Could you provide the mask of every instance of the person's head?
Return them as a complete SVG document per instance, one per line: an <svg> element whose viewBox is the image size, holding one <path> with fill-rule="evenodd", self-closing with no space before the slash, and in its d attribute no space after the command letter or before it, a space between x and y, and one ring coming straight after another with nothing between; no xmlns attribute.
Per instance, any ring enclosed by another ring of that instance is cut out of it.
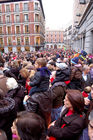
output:
<svg viewBox="0 0 93 140"><path fill-rule="evenodd" d="M84 90L86 93L90 93L91 92L91 88L92 87L88 86L84 88Z"/></svg>
<svg viewBox="0 0 93 140"><path fill-rule="evenodd" d="M38 58L35 63L35 68L47 67L46 66L46 62L45 58Z"/></svg>
<svg viewBox="0 0 93 140"><path fill-rule="evenodd" d="M18 61L13 61L12 65L13 63L12 67L14 68L18 68L19 66L19 65Z"/></svg>
<svg viewBox="0 0 93 140"><path fill-rule="evenodd" d="M66 107L67 108L71 109L75 112L79 113L79 114L83 112L84 108L84 99L80 91L78 90L68 90L67 89L65 98L64 103Z"/></svg>
<svg viewBox="0 0 93 140"><path fill-rule="evenodd" d="M93 67L93 63L89 65L90 69L92 69Z"/></svg>
<svg viewBox="0 0 93 140"><path fill-rule="evenodd" d="M45 129L45 125L43 119L38 115L34 113L28 113L30 112L26 113L24 115L24 113L19 116L18 117L14 122L13 125L15 125L16 131L16 133L20 140L31 140L29 139L34 140L44 140L45 138L45 132L44 134Z"/></svg>
<svg viewBox="0 0 93 140"><path fill-rule="evenodd" d="M56 63L56 68L59 69L63 70L64 69L68 68L68 64L67 66L66 63Z"/></svg>
<svg viewBox="0 0 93 140"><path fill-rule="evenodd" d="M6 133L2 130L0 130L0 140L7 140L7 138Z"/></svg>
<svg viewBox="0 0 93 140"><path fill-rule="evenodd" d="M13 78L8 78L6 82L6 85L9 90L14 89L15 89L19 86L18 85L17 81Z"/></svg>
<svg viewBox="0 0 93 140"><path fill-rule="evenodd" d="M93 110L92 110L89 115L89 119L88 117L89 121L88 128L88 133L90 140L93 140Z"/></svg>
<svg viewBox="0 0 93 140"><path fill-rule="evenodd" d="M22 68L20 71L20 75L24 78L27 79L28 78L30 74L28 70L26 68Z"/></svg>
<svg viewBox="0 0 93 140"><path fill-rule="evenodd" d="M90 69L89 70L89 66L88 65L84 65L83 68L83 72L86 74L88 74Z"/></svg>

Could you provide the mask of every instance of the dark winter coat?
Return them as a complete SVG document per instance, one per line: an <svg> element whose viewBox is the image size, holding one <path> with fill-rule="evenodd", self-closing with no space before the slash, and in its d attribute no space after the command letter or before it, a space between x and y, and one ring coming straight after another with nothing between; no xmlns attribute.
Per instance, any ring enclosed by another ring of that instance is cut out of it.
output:
<svg viewBox="0 0 93 140"><path fill-rule="evenodd" d="M12 140L12 134L11 130L12 124L14 120L16 117L15 105L15 101L13 99L9 98L4 98L4 100L8 102L8 105L6 106L0 107L0 129L4 130L5 131L8 138L8 140Z"/></svg>
<svg viewBox="0 0 93 140"><path fill-rule="evenodd" d="M80 115L76 113L75 113L71 115L66 117L65 115L66 115L68 111L69 110L65 109L62 114L61 118L60 118L56 121L55 125L50 127L48 130L48 134L49 138L51 136L56 138L56 140L78 140L79 136L81 133L83 129L84 125L84 117L80 117ZM65 126L62 128L61 128L63 124L66 124L66 126Z"/></svg>
<svg viewBox="0 0 93 140"><path fill-rule="evenodd" d="M24 92L24 88L23 87L19 85L18 88L14 89L8 91L6 96L11 98L14 99L15 103L15 108L17 112L20 111L24 110L23 109L23 100L25 95Z"/></svg>
<svg viewBox="0 0 93 140"><path fill-rule="evenodd" d="M56 77L54 81L53 80L52 85L57 82L62 82L70 80L70 68L66 68L64 69L60 70L62 69L60 69L56 71Z"/></svg>
<svg viewBox="0 0 93 140"><path fill-rule="evenodd" d="M93 81L92 81L90 73L88 73L87 76L87 80L85 81L82 75L82 80L83 88L88 87L86 86L91 86L93 83Z"/></svg>
<svg viewBox="0 0 93 140"><path fill-rule="evenodd" d="M77 65L71 67L71 72L70 79L71 81L69 85L68 83L68 88L70 89L74 89L82 91L83 89L82 76L82 65L81 64L77 64Z"/></svg>
<svg viewBox="0 0 93 140"><path fill-rule="evenodd" d="M63 105L63 101L65 96L66 84L63 82L56 82L50 89L52 93L53 104L52 105L53 108L58 108Z"/></svg>
<svg viewBox="0 0 93 140"><path fill-rule="evenodd" d="M50 124L51 120L51 115L52 101L52 96L50 91L46 91L48 92L42 92L44 93L40 92L39 94L36 93L34 94L27 100L27 104L25 106L27 111L31 111L40 115L45 121L46 127Z"/></svg>
<svg viewBox="0 0 93 140"><path fill-rule="evenodd" d="M34 76L34 78L32 82L30 82L30 86L32 87L36 86L36 87L41 89L48 90L49 86L49 83L50 75L46 72L45 76L41 76L41 72L39 71L37 71Z"/></svg>

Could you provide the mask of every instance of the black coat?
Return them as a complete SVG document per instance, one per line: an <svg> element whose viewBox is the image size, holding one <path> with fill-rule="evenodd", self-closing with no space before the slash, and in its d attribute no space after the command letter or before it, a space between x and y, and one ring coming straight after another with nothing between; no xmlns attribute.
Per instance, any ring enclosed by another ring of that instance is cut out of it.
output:
<svg viewBox="0 0 93 140"><path fill-rule="evenodd" d="M65 117L66 113L67 115L68 110L66 109L65 109L62 114L61 118L60 118L56 121L55 125L50 127L48 130L48 134L49 138L51 136L56 138L56 140L78 140L78 138L82 131L84 127L84 118L86 117L80 117L80 115L76 113L73 114L69 116ZM65 124L67 125L63 127L65 128L61 128L63 124Z"/></svg>
<svg viewBox="0 0 93 140"><path fill-rule="evenodd" d="M52 85L57 82L62 82L70 80L70 68L66 68L64 69L60 70L62 69L60 69L56 71L56 77L54 81L53 80Z"/></svg>
<svg viewBox="0 0 93 140"><path fill-rule="evenodd" d="M27 101L27 104L25 104L25 107L27 111L30 111L36 113L42 117L45 121L46 126L47 128L51 121L51 116L52 102L52 95L50 91L45 91L47 92L42 92L33 94Z"/></svg>
<svg viewBox="0 0 93 140"><path fill-rule="evenodd" d="M12 140L12 136L11 127L13 122L16 117L15 105L15 101L13 99L9 98L4 98L4 100L8 102L8 105L6 106L0 107L0 129L4 130L5 131L8 138L8 140Z"/></svg>
<svg viewBox="0 0 93 140"><path fill-rule="evenodd" d="M92 85L92 81L90 73L87 74L87 78L86 82L82 76L82 82L83 88L88 87L86 86L91 86Z"/></svg>
<svg viewBox="0 0 93 140"><path fill-rule="evenodd" d="M30 86L32 87L36 86L38 88L46 90L49 88L49 82L50 76L47 72L45 76L41 76L40 71L37 71L34 76L34 78L32 82L30 82Z"/></svg>
<svg viewBox="0 0 93 140"><path fill-rule="evenodd" d="M23 87L19 85L18 88L10 90L8 92L6 96L14 99L15 103L15 108L17 112L20 111L24 110L23 109L23 100L25 95L24 92L24 88Z"/></svg>
<svg viewBox="0 0 93 140"><path fill-rule="evenodd" d="M63 82L57 82L54 84L53 85L50 89L52 94L53 103L52 107L54 108L58 108L62 106L63 105L63 101L65 96L66 84Z"/></svg>

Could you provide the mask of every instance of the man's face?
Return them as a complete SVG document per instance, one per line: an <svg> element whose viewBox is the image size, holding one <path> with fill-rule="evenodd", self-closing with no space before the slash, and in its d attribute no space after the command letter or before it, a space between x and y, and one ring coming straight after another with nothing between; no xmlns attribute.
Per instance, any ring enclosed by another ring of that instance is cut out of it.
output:
<svg viewBox="0 0 93 140"><path fill-rule="evenodd" d="M88 133L90 140L93 140L93 120L89 122L88 129Z"/></svg>

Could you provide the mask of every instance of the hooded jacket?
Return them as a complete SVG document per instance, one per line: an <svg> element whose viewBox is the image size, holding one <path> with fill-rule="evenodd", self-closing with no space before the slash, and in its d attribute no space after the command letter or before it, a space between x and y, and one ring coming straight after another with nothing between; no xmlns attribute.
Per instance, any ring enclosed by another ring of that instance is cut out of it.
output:
<svg viewBox="0 0 93 140"><path fill-rule="evenodd" d="M56 77L54 81L53 80L52 85L57 82L62 82L70 80L70 68L65 68L63 69L58 69L56 72Z"/></svg>
<svg viewBox="0 0 93 140"><path fill-rule="evenodd" d="M0 107L0 129L4 130L6 133L8 140L13 140L11 139L12 137L11 127L13 122L16 117L15 105L15 101L13 99L9 98L4 98L4 100L8 102L7 106Z"/></svg>

